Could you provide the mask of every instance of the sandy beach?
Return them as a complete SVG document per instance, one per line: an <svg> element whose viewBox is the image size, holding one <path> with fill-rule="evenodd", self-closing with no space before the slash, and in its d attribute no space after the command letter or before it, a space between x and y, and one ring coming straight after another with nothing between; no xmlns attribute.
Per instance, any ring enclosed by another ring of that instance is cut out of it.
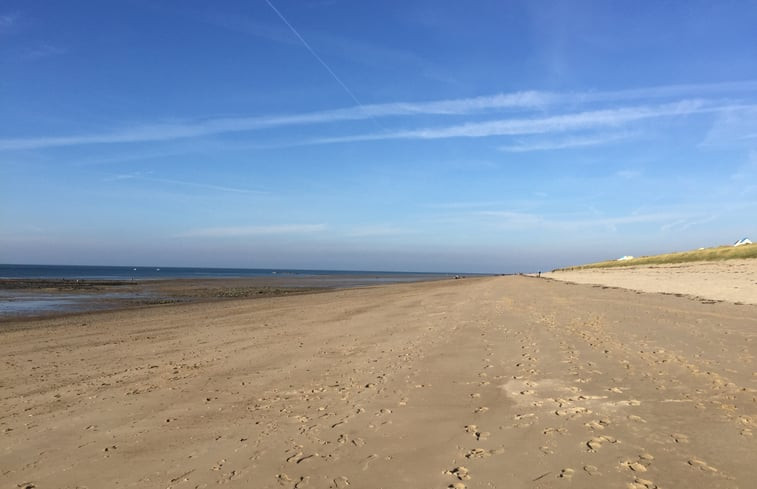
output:
<svg viewBox="0 0 757 489"><path fill-rule="evenodd" d="M14 488L207 488L216 486L270 488L629 488L754 488L757 444L757 306L517 276L403 284L282 297L159 306L2 324L0 331L0 432L0 486ZM684 290L700 297L720 297Z"/></svg>
<svg viewBox="0 0 757 489"><path fill-rule="evenodd" d="M541 276L577 283L601 285L650 292L687 295L707 300L726 301L736 303L757 304L757 259L735 259L726 261L706 262L696 262L667 265L604 268L550 272Z"/></svg>

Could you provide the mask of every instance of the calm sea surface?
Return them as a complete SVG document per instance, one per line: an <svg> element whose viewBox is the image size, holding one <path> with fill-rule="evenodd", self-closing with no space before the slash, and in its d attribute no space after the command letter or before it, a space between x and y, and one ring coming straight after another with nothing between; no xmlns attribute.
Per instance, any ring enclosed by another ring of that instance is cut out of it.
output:
<svg viewBox="0 0 757 489"><path fill-rule="evenodd" d="M391 281L420 280L447 277L455 274L443 273L426 273L404 272L311 270L265 269L221 268L119 266L80 266L58 265L16 265L0 264L0 278L53 279L121 280L145 280L187 278L224 278L269 277L277 275L295 276L354 276L382 278Z"/></svg>

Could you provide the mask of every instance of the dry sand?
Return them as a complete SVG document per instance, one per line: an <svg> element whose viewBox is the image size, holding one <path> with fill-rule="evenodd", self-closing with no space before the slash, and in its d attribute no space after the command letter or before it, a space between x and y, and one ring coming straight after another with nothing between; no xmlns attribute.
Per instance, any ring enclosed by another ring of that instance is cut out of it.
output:
<svg viewBox="0 0 757 489"><path fill-rule="evenodd" d="M0 325L1 389L0 410L0 487L73 488L200 488L204 487L293 488L751 488L757 479L757 306L719 303L525 277L498 277L349 290L301 296L164 306Z"/></svg>
<svg viewBox="0 0 757 489"><path fill-rule="evenodd" d="M750 304L757 304L757 259L734 260L713 262L698 262L668 265L621 267L550 272L541 276L577 283L592 284L625 288L639 291L686 295L713 300Z"/></svg>

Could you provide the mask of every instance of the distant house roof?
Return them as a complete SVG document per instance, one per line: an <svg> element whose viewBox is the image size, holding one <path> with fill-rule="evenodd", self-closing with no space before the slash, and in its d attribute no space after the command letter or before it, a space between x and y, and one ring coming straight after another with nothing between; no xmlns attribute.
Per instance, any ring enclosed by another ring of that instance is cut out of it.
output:
<svg viewBox="0 0 757 489"><path fill-rule="evenodd" d="M752 244L752 241L745 237L739 240L735 243L734 242L734 246L739 246L748 244Z"/></svg>

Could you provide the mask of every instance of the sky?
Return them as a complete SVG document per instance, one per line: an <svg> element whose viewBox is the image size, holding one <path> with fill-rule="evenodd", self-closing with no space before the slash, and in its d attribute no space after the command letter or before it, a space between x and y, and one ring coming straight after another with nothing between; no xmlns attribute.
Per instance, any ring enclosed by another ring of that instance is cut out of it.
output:
<svg viewBox="0 0 757 489"><path fill-rule="evenodd" d="M232 1L4 1L0 3L0 263L230 267L504 273L529 272L594 261L726 244L757 235L757 3L732 1L643 1L639 2L266 0Z"/></svg>

